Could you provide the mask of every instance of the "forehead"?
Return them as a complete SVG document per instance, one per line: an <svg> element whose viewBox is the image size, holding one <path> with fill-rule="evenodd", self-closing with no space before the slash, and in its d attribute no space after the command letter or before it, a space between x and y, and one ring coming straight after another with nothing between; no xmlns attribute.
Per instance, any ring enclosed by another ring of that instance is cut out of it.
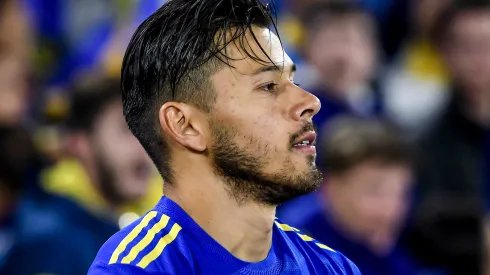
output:
<svg viewBox="0 0 490 275"><path fill-rule="evenodd" d="M485 33L486 34L490 34L490 9L484 9L486 10L474 11L468 11L463 13L456 17L453 23L453 33L454 33L460 36L474 35Z"/></svg>
<svg viewBox="0 0 490 275"><path fill-rule="evenodd" d="M253 26L251 31L247 31L243 38L240 38L227 46L226 51L226 56L230 58L231 62L230 62L236 71L243 74L248 74L267 64L270 65L274 64L281 68L292 66L292 61L283 48L280 40L277 35L267 28L263 27Z"/></svg>
<svg viewBox="0 0 490 275"><path fill-rule="evenodd" d="M124 119L123 113L122 108L123 110L122 104L120 101L116 100L112 100L112 101L106 103L106 105L102 107L98 114L96 116L95 120L95 124L101 126L99 125L104 124L104 128L108 126L111 127L116 125L116 124L112 122L119 122L119 121Z"/></svg>

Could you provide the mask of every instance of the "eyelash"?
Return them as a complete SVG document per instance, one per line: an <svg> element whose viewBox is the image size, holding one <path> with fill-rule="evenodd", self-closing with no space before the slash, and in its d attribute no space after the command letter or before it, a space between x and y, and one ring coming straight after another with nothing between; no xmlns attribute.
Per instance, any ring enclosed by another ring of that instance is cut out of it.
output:
<svg viewBox="0 0 490 275"><path fill-rule="evenodd" d="M276 86L279 86L279 84L275 83L271 83L264 85L259 88L268 92L274 92L274 89L278 87ZM300 84L295 82L291 82L298 87L300 87Z"/></svg>
<svg viewBox="0 0 490 275"><path fill-rule="evenodd" d="M271 83L264 85L259 88L267 92L274 92L274 90L278 87L276 86L280 86L276 83Z"/></svg>

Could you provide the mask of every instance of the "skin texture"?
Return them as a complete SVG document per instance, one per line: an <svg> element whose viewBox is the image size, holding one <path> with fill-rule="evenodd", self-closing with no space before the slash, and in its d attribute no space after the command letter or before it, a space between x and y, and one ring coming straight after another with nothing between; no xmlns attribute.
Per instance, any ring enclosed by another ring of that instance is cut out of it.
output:
<svg viewBox="0 0 490 275"><path fill-rule="evenodd" d="M175 172L175 182L165 186L166 195L182 207L210 235L239 259L252 262L260 261L266 257L271 247L272 229L277 204L317 189L321 181L321 174L315 166L315 152L293 148L295 141L301 140L300 136L313 130L312 117L320 108L319 100L293 83L293 63L284 51L278 38L267 29L254 26L253 31L262 47L277 67L272 64L259 64L243 54L232 42L225 51L232 56L231 67L226 66L211 77L217 99L210 113L205 113L188 104L167 101L160 109L159 116L161 128L165 132L172 151L172 165ZM269 60L255 43L250 43L248 48L264 60ZM247 33L247 41L253 41L251 34Z"/></svg>
<svg viewBox="0 0 490 275"><path fill-rule="evenodd" d="M369 82L375 69L377 56L376 47L372 34L365 25L372 23L362 14L359 14L336 18L334 22L320 23L313 31L309 32L306 47L306 55L311 64L317 69L321 75L321 80L323 85L334 91L339 98L344 98L347 93Z"/></svg>
<svg viewBox="0 0 490 275"><path fill-rule="evenodd" d="M18 1L6 0L0 8L0 31L3 35L0 38L0 123L12 125L20 123L25 114L27 106L28 92L28 84L27 80L29 71L29 58L32 42L32 31L24 11Z"/></svg>
<svg viewBox="0 0 490 275"><path fill-rule="evenodd" d="M487 125L490 121L490 78L487 76L490 75L490 41L490 8L479 10L472 10L463 12L456 17L449 29L449 35L444 44L443 52L451 74L455 82L460 89L467 104L468 113L476 120Z"/></svg>
<svg viewBox="0 0 490 275"><path fill-rule="evenodd" d="M139 199L146 194L152 172L153 164L142 147L137 140L128 129L122 114L122 105L119 101L115 101L107 105L99 115L91 132L76 133L72 138L72 142L74 153L82 162L86 168L92 182L110 204L116 206Z"/></svg>

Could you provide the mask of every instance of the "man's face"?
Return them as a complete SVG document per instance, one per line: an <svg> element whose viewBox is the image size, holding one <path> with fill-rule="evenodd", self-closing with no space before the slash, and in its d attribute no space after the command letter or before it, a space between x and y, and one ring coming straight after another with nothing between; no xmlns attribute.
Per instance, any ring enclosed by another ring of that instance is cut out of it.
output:
<svg viewBox="0 0 490 275"><path fill-rule="evenodd" d="M341 96L350 91L362 85L366 85L372 76L375 64L376 55L372 36L366 31L367 27L363 26L364 21L361 15L357 16L353 15L334 22L326 23L318 23L321 24L317 31L313 32L308 36L308 40L306 48L306 54L309 61L320 73L322 84L336 92Z"/></svg>
<svg viewBox="0 0 490 275"><path fill-rule="evenodd" d="M152 164L150 159L142 147L129 130L124 119L122 111L122 103L115 101L107 106L101 113L97 119L90 137L89 137L92 154L92 160L96 175L99 179L100 188L106 197L114 202L118 203L132 201L145 195L148 187L150 178L152 174Z"/></svg>
<svg viewBox="0 0 490 275"><path fill-rule="evenodd" d="M26 69L22 62L13 57L8 57L4 56L0 58L0 122L3 124L17 124L23 119L27 108L28 84L26 80Z"/></svg>
<svg viewBox="0 0 490 275"><path fill-rule="evenodd" d="M478 101L484 93L490 90L490 10L486 9L481 11L470 11L460 14L455 20L451 28L445 51L449 67L456 82L467 92L470 99Z"/></svg>
<svg viewBox="0 0 490 275"><path fill-rule="evenodd" d="M433 28L436 21L444 10L453 0L439 0L435 1L431 0L416 0L412 2L412 11L414 23L418 32L423 35L428 35Z"/></svg>
<svg viewBox="0 0 490 275"><path fill-rule="evenodd" d="M375 250L380 253L388 251L396 240L400 226L404 220L409 204L409 194L411 187L411 173L409 168L401 165L384 165L374 161L364 163L359 165L343 175L332 177L327 184L327 193L333 204L333 209L348 231Z"/></svg>
<svg viewBox="0 0 490 275"><path fill-rule="evenodd" d="M233 58L232 67L226 67L211 77L217 94L217 99L209 118L210 127L214 137L209 147L216 173L224 178L231 194L239 201L251 200L269 205L277 205L297 196L314 191L321 182L321 174L315 165L316 149L314 145L315 139L312 116L318 112L320 104L316 97L301 89L293 83L293 63L284 51L278 38L266 28L253 27L253 30L260 44L279 70L272 64L260 64L254 61L232 44L227 49L227 53ZM249 50L263 60L269 60L255 43L251 43ZM251 35L247 34L248 41L253 41ZM307 145L298 145L304 141Z"/></svg>

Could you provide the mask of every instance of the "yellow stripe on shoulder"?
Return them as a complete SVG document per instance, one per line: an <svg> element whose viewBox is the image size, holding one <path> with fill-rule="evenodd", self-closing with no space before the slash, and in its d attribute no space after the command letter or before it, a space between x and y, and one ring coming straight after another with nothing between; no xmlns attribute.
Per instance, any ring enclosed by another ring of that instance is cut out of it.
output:
<svg viewBox="0 0 490 275"><path fill-rule="evenodd" d="M160 239L155 248L146 255L137 265L138 267L145 268L161 255L166 246L168 245L176 239L178 235L182 228L179 224L175 223L172 227L169 233L164 236L164 237Z"/></svg>
<svg viewBox="0 0 490 275"><path fill-rule="evenodd" d="M136 227L122 240L113 253L110 259L109 264L113 264L117 262L120 255L122 253L126 250L128 244L136 238L149 223L152 219L156 217L157 213L156 211L152 211L147 214L144 217Z"/></svg>
<svg viewBox="0 0 490 275"><path fill-rule="evenodd" d="M301 239L307 242L313 241L314 239L304 234L302 234L298 233L298 237L299 235Z"/></svg>
<svg viewBox="0 0 490 275"><path fill-rule="evenodd" d="M122 259L121 263L126 264L128 264L132 262L137 257L139 253L145 249L155 238L155 237L160 231L166 227L170 219L171 218L166 215L162 215L160 221L150 228L142 240L132 248L127 256Z"/></svg>
<svg viewBox="0 0 490 275"><path fill-rule="evenodd" d="M292 231L299 232L299 230L286 224L282 224L276 221L275 222L275 223L278 227L284 231Z"/></svg>
<svg viewBox="0 0 490 275"><path fill-rule="evenodd" d="M284 231L291 231L296 233L302 240L306 242L310 242L315 244L319 247L323 249L328 250L333 252L337 252L336 251L329 247L323 244L316 242L315 239L305 234L303 234L297 229L286 224L282 224L277 221L275 221L275 223L278 227Z"/></svg>
<svg viewBox="0 0 490 275"><path fill-rule="evenodd" d="M323 249L328 250L333 252L337 252L336 251L329 247L325 245L320 243L316 243L316 245Z"/></svg>

